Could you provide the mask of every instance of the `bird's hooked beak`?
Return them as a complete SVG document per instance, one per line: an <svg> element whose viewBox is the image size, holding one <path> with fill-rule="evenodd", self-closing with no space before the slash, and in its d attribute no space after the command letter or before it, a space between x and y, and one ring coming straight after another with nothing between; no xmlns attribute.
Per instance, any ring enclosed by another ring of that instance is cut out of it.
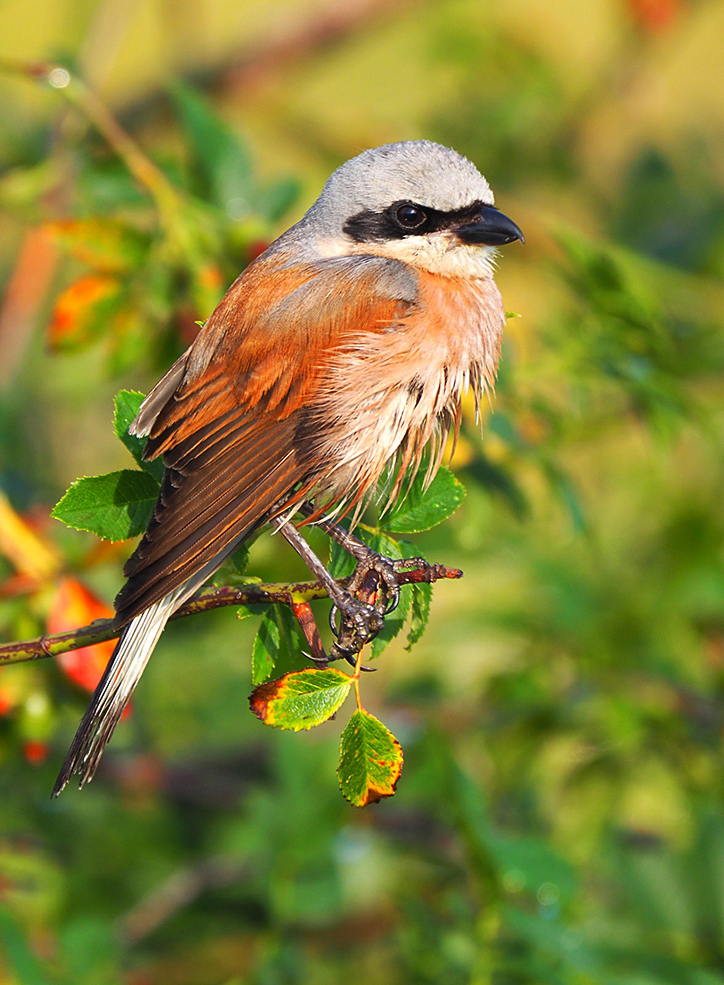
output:
<svg viewBox="0 0 724 985"><path fill-rule="evenodd" d="M486 206L482 210L478 219L474 222L468 223L453 230L458 239L465 245L478 245L497 246L509 243L517 239L523 243L525 242L523 234L517 225L505 215L492 207Z"/></svg>

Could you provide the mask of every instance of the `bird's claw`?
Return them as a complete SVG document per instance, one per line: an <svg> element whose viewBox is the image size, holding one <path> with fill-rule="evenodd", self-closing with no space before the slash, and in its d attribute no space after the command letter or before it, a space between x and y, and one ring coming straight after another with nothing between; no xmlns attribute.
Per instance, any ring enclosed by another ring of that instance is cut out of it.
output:
<svg viewBox="0 0 724 985"><path fill-rule="evenodd" d="M400 600L400 587L397 574L411 568L430 569L430 565L420 557L395 560L370 550L365 556L358 560L357 567L347 583L345 596L333 603L329 616L330 627L336 639L329 651L329 661L343 659L355 667L362 647L377 636L383 627L385 617L395 610ZM363 591L374 596L374 602L368 602L356 596ZM369 574L377 575L370 589ZM374 669L362 666L361 670L369 671Z"/></svg>
<svg viewBox="0 0 724 985"><path fill-rule="evenodd" d="M343 636L351 634L358 638L362 645L372 640L379 633L383 626L383 614L378 611L375 606L349 595L346 599L332 605L329 616L330 626L335 637L340 641ZM340 623L338 628L336 619L339 614Z"/></svg>

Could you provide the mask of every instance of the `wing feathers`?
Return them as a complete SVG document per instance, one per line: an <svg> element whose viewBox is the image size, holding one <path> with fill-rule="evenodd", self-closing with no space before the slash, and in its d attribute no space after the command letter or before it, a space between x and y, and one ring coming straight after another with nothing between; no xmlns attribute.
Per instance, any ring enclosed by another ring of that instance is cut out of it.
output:
<svg viewBox="0 0 724 985"><path fill-rule="evenodd" d="M353 333L389 331L415 300L417 283L403 264L383 258L349 257L292 266L282 249L276 254L250 266L225 296L191 347L144 401L134 427L137 434L147 434L146 458L163 457L167 470L159 499L147 532L125 569L128 581L116 600L117 618L122 625L166 596L235 541L249 534L269 518L270 512L328 470L331 463L310 457L309 428L304 426L336 351Z"/></svg>

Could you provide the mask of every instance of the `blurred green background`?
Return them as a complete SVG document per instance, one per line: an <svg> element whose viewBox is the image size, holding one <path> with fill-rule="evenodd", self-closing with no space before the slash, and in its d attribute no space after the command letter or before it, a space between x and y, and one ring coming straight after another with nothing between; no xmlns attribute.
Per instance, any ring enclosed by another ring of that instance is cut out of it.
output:
<svg viewBox="0 0 724 985"><path fill-rule="evenodd" d="M469 494L455 517L416 541L431 559L465 569L464 581L436 585L429 630L410 652L396 639L364 682L366 706L392 728L405 748L406 764L396 797L360 812L341 800L334 773L344 713L309 735L276 734L251 716L249 658L256 622L222 610L169 626L92 787L48 801L50 787L87 699L79 673L43 661L0 670L0 982L87 985L319 985L366 982L467 985L711 985L724 980L724 707L724 455L721 442L724 353L724 4L719 0L345 0L184 0L28 0L0 4L0 278L0 639L37 636L64 615L88 621L112 600L130 544L106 546L48 520L49 509L74 478L132 465L112 430L112 395L122 386L148 390L249 258L308 207L331 169L362 149L392 140L426 136L472 157L528 240L503 249L497 279L511 313L495 402L480 434L469 407L454 468ZM305 574L284 545L264 535L252 548L251 570L267 582ZM127 147L108 113L132 136L142 155ZM49 76L49 60L70 71Z"/></svg>

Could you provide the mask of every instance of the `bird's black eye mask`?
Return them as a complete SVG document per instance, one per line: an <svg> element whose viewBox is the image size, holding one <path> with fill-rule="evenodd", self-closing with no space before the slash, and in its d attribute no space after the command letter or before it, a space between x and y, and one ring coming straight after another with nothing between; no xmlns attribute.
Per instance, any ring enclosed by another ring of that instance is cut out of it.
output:
<svg viewBox="0 0 724 985"><path fill-rule="evenodd" d="M380 242L431 233L475 223L489 205L481 201L477 201L468 206L456 210L442 211L405 200L395 202L382 212L364 210L349 218L343 226L343 231L357 243L372 242Z"/></svg>

